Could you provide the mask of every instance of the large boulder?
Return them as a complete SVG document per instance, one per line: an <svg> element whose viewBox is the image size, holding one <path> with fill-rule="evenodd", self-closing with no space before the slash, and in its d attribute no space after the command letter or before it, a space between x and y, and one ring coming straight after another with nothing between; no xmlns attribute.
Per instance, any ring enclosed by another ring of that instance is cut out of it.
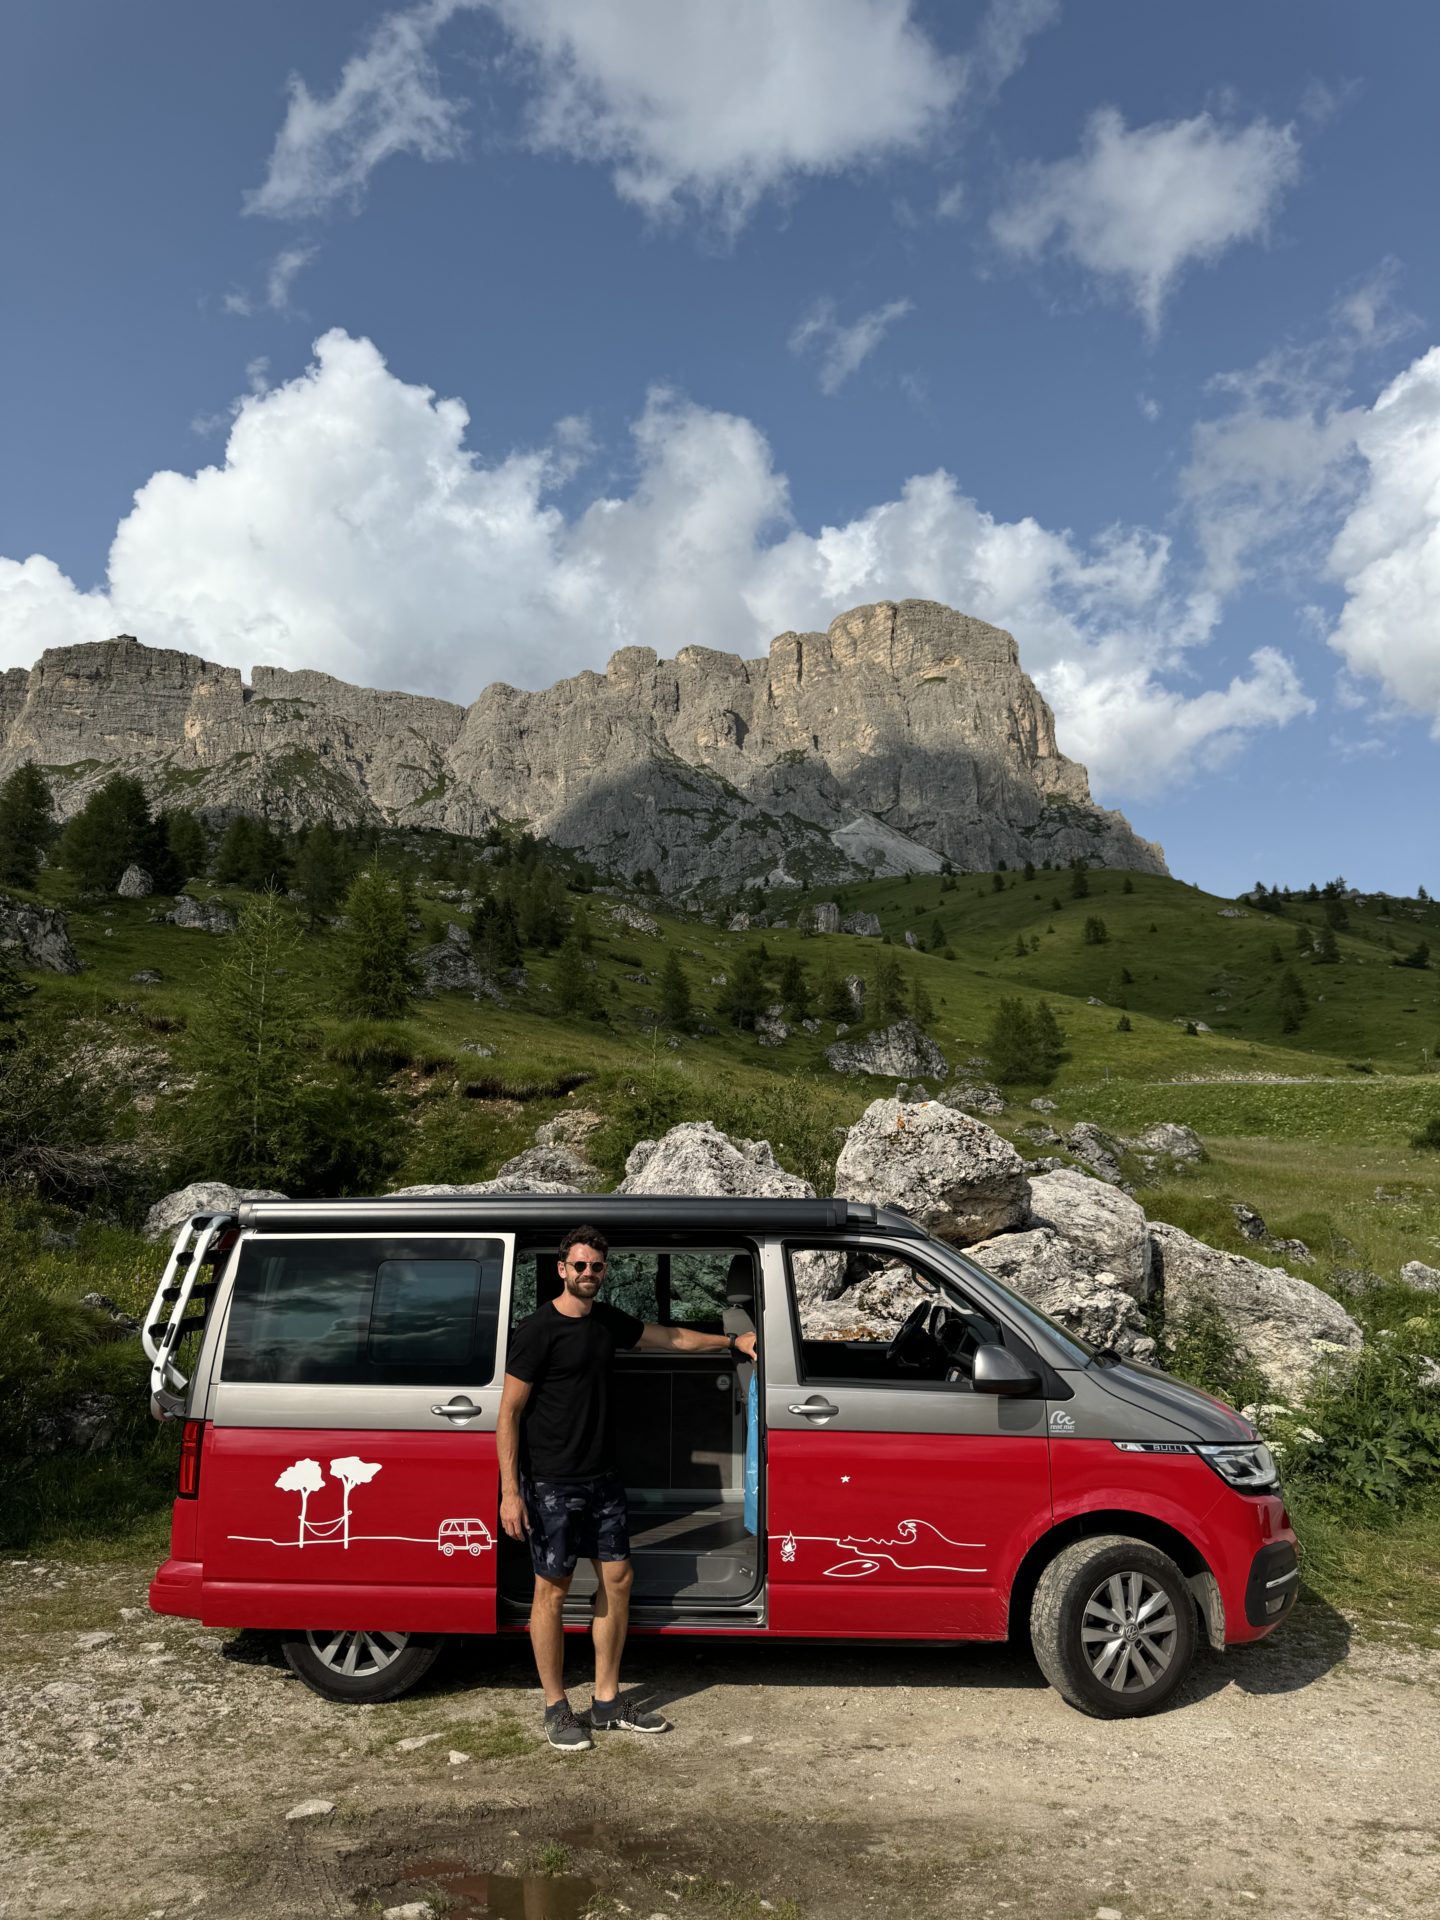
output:
<svg viewBox="0 0 1440 1920"><path fill-rule="evenodd" d="M1130 1145L1143 1152L1166 1157L1182 1163L1197 1163L1206 1157L1204 1145L1199 1135L1191 1128L1180 1123L1160 1122L1151 1125L1131 1141Z"/></svg>
<svg viewBox="0 0 1440 1920"><path fill-rule="evenodd" d="M654 918L635 907L625 903L615 903L609 909L610 917L618 924L632 931L654 937L659 931L658 924Z"/></svg>
<svg viewBox="0 0 1440 1920"><path fill-rule="evenodd" d="M1006 1100L998 1088L988 1083L980 1082L957 1082L938 1096L943 1104L966 1112L997 1116L1006 1112Z"/></svg>
<svg viewBox="0 0 1440 1920"><path fill-rule="evenodd" d="M563 1190L582 1191L595 1190L601 1183L601 1175L590 1162L568 1145L556 1143L530 1147L501 1166L496 1177L499 1181L522 1181L528 1187L535 1182L556 1186Z"/></svg>
<svg viewBox="0 0 1440 1920"><path fill-rule="evenodd" d="M840 1041L826 1048L826 1058L834 1071L850 1074L865 1074L896 1078L922 1077L937 1078L948 1073L948 1063L935 1042L907 1017L859 1042Z"/></svg>
<svg viewBox="0 0 1440 1920"><path fill-rule="evenodd" d="M1144 1212L1134 1200L1112 1186L1072 1168L1063 1168L1031 1178L1029 1224L1054 1229L1074 1250L1078 1262L1090 1274L1108 1270L1123 1289L1141 1302L1151 1293L1152 1257Z"/></svg>
<svg viewBox="0 0 1440 1920"><path fill-rule="evenodd" d="M936 1103L912 1107L893 1099L875 1101L849 1130L836 1163L835 1192L839 1196L903 1209L939 1238L964 1246L1024 1223L1028 1201L1028 1184L1020 1156L1012 1146L978 1120Z"/></svg>
<svg viewBox="0 0 1440 1920"><path fill-rule="evenodd" d="M670 1129L659 1141L640 1141L627 1158L625 1175L616 1191L623 1194L684 1195L796 1198L814 1198L814 1187L780 1167L768 1142L731 1138L706 1121L684 1123Z"/></svg>
<svg viewBox="0 0 1440 1920"><path fill-rule="evenodd" d="M801 910L798 923L801 928L824 934L837 934L840 929L840 909L834 901L816 903Z"/></svg>
<svg viewBox="0 0 1440 1920"><path fill-rule="evenodd" d="M1063 1326L1098 1348L1109 1348L1125 1358L1145 1362L1154 1359L1155 1345L1134 1297L1110 1271L1089 1271L1078 1248L1047 1226L1025 1232L1005 1234L966 1249L968 1257Z"/></svg>
<svg viewBox="0 0 1440 1920"><path fill-rule="evenodd" d="M534 1138L536 1146L567 1146L579 1151L592 1134L601 1129L605 1123L604 1115L594 1109L583 1107L566 1108L549 1121L537 1127Z"/></svg>
<svg viewBox="0 0 1440 1920"><path fill-rule="evenodd" d="M266 1189L241 1189L222 1182L198 1181L166 1195L149 1209L142 1230L143 1236L148 1242L157 1243L173 1239L184 1221L198 1213L234 1211L242 1201L287 1198L281 1191Z"/></svg>
<svg viewBox="0 0 1440 1920"><path fill-rule="evenodd" d="M1440 1268L1428 1265L1418 1260L1412 1260L1401 1266L1400 1273L1401 1284L1427 1291L1440 1292Z"/></svg>
<svg viewBox="0 0 1440 1920"><path fill-rule="evenodd" d="M392 1190L392 1197L480 1197L529 1194L554 1195L580 1194L580 1190L572 1185L536 1179L502 1177L498 1176L494 1179L472 1183L414 1185Z"/></svg>
<svg viewBox="0 0 1440 1920"><path fill-rule="evenodd" d="M1090 1122L1081 1122L1073 1126L1065 1137L1065 1144L1069 1151L1084 1162L1097 1177L1112 1184L1120 1184L1122 1179L1119 1157L1124 1150L1124 1142Z"/></svg>
<svg viewBox="0 0 1440 1920"><path fill-rule="evenodd" d="M1280 1269L1213 1248L1172 1226L1157 1222L1150 1227L1157 1281L1164 1289L1166 1331L1172 1337L1192 1318L1212 1305L1241 1353L1261 1370L1275 1395L1284 1400L1303 1399L1320 1364L1332 1355L1357 1350L1362 1344L1361 1328L1335 1299L1315 1286Z"/></svg>
<svg viewBox="0 0 1440 1920"><path fill-rule="evenodd" d="M839 931L846 934L862 937L880 938L882 934L882 927L878 916L872 912L858 911L848 914L840 923Z"/></svg>
<svg viewBox="0 0 1440 1920"><path fill-rule="evenodd" d="M153 876L137 864L132 863L124 871L117 886L117 895L126 898L147 898L154 892Z"/></svg>
<svg viewBox="0 0 1440 1920"><path fill-rule="evenodd" d="M81 971L81 963L70 940L66 915L58 909L22 903L0 893L0 946L13 962L22 967L71 975Z"/></svg>
<svg viewBox="0 0 1440 1920"><path fill-rule="evenodd" d="M481 980L480 971L467 949L447 939L412 953L409 957L419 976L421 993L429 997L445 991L476 992Z"/></svg>
<svg viewBox="0 0 1440 1920"><path fill-rule="evenodd" d="M165 921L182 928L203 931L217 936L236 932L237 922L235 914L221 902L213 899L201 901L188 894L177 896L174 908L162 917Z"/></svg>

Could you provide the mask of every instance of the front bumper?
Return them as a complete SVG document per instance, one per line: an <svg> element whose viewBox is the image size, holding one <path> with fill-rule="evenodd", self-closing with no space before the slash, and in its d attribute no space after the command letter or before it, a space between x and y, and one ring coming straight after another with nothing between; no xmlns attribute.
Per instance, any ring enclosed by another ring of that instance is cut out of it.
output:
<svg viewBox="0 0 1440 1920"><path fill-rule="evenodd" d="M1296 1545L1291 1540L1275 1540L1260 1549L1254 1557L1246 1583L1244 1601L1246 1619L1251 1628L1268 1629L1282 1621L1293 1607L1298 1593L1300 1569Z"/></svg>

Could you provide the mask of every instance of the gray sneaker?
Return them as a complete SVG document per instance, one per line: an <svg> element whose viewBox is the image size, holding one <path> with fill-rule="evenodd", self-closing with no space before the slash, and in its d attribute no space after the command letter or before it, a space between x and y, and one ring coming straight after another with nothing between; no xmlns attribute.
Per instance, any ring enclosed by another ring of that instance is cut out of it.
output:
<svg viewBox="0 0 1440 1920"><path fill-rule="evenodd" d="M564 1752L580 1752L593 1749L594 1743L589 1733L573 1713L567 1700L545 1708L544 1725L546 1737L551 1746Z"/></svg>
<svg viewBox="0 0 1440 1920"><path fill-rule="evenodd" d="M633 1697L628 1699L622 1695L609 1702L592 1701L587 1717L590 1727L597 1731L621 1730L645 1734L660 1734L671 1730L671 1724L660 1713L643 1711L638 1707Z"/></svg>

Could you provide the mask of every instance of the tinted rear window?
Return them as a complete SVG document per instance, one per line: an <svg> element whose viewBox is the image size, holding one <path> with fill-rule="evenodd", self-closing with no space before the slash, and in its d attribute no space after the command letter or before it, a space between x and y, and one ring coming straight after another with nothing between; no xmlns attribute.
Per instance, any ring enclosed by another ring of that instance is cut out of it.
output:
<svg viewBox="0 0 1440 1920"><path fill-rule="evenodd" d="M494 1239L260 1239L243 1244L233 1292L221 1368L222 1379L253 1383L393 1385L482 1385L493 1378L505 1243Z"/></svg>

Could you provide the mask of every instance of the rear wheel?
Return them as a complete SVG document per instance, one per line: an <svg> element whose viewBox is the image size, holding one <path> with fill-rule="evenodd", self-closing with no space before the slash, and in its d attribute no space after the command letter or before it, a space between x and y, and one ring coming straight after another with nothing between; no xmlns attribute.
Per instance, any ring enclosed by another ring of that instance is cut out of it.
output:
<svg viewBox="0 0 1440 1920"><path fill-rule="evenodd" d="M330 1700L358 1704L388 1701L406 1693L426 1674L440 1649L437 1636L387 1631L343 1630L317 1631L286 1637L282 1643L283 1654L292 1671L312 1690Z"/></svg>
<svg viewBox="0 0 1440 1920"><path fill-rule="evenodd" d="M1155 1711L1173 1695L1190 1667L1197 1641L1195 1602L1183 1573L1167 1554L1145 1542L1122 1536L1104 1536L1075 1543L1058 1554L1040 1577L1031 1606L1031 1635L1036 1658L1047 1680L1072 1706L1100 1718L1136 1717Z"/></svg>

